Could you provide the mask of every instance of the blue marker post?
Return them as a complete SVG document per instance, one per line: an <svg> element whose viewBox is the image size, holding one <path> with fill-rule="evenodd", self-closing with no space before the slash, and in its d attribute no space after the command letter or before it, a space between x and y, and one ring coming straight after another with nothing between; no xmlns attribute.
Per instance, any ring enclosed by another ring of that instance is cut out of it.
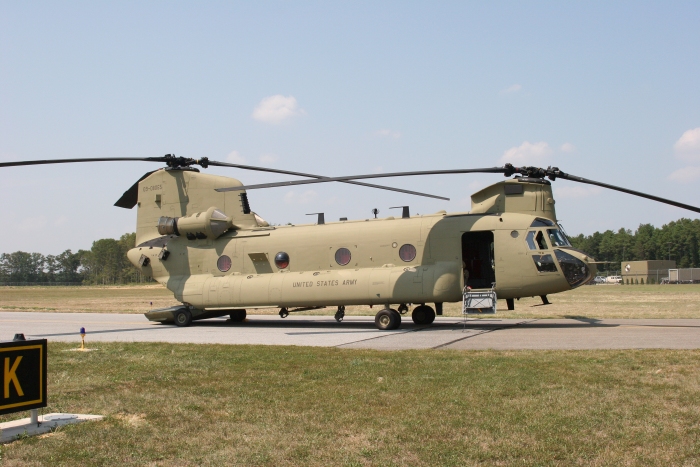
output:
<svg viewBox="0 0 700 467"><path fill-rule="evenodd" d="M80 329L81 341L81 350L85 350L84 343L86 332L84 327L81 327Z"/></svg>

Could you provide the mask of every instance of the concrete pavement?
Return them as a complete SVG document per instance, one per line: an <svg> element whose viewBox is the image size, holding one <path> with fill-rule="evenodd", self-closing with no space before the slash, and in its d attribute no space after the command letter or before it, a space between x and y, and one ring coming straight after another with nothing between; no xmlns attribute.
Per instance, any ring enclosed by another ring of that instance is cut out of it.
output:
<svg viewBox="0 0 700 467"><path fill-rule="evenodd" d="M250 315L244 323L233 323L223 317L195 322L191 327L185 328L148 322L143 315L122 314L21 312L0 312L0 340L9 340L17 333L24 333L27 338L45 338L52 341L80 342L79 328L84 326L87 331L86 344L104 341L289 345L391 350L436 348L445 349L617 349L643 348L700 349L700 319L617 319L605 320L571 319L500 319L493 317L486 319L468 319L438 317L432 326L417 326L405 315L400 329L393 331L380 331L375 328L373 317L347 317L339 324L330 316L313 316L291 315L284 320L274 315Z"/></svg>

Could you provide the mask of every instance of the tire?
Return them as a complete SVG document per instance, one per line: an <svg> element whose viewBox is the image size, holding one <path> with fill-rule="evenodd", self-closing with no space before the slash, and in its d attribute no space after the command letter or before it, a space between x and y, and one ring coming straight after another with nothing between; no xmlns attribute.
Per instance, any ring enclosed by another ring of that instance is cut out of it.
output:
<svg viewBox="0 0 700 467"><path fill-rule="evenodd" d="M436 316L434 311L431 307L424 305L420 305L414 309L412 315L412 319L415 324L420 325L428 325L434 322Z"/></svg>
<svg viewBox="0 0 700 467"><path fill-rule="evenodd" d="M399 313L395 310L389 309L383 309L376 314L375 319L375 324L378 329L383 330L390 330L397 329L400 325L401 321L401 317Z"/></svg>
<svg viewBox="0 0 700 467"><path fill-rule="evenodd" d="M390 329L398 329L400 326L402 320L401 315L397 310L391 309L391 311L395 319L395 325Z"/></svg>
<svg viewBox="0 0 700 467"><path fill-rule="evenodd" d="M181 309L176 312L174 316L174 320L175 324L179 327L187 327L191 325L192 321L192 316L188 309Z"/></svg>
<svg viewBox="0 0 700 467"><path fill-rule="evenodd" d="M238 310L233 310L229 316L230 316L230 320L233 322L241 322L245 320L247 315L246 310L244 309L236 309Z"/></svg>
<svg viewBox="0 0 700 467"><path fill-rule="evenodd" d="M428 322L424 323L428 325L433 323L436 317L436 313L435 312L431 307L427 306L426 307L427 321Z"/></svg>

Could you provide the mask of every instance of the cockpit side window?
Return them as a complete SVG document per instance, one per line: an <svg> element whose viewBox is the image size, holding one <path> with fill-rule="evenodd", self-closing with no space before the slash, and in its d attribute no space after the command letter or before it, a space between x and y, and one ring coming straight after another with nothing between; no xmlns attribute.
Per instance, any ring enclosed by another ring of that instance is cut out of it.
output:
<svg viewBox="0 0 700 467"><path fill-rule="evenodd" d="M548 234L550 241L552 245L557 247L564 246L571 246L567 238L562 232L557 229L547 229Z"/></svg>
<svg viewBox="0 0 700 467"><path fill-rule="evenodd" d="M548 249L548 247L543 234L542 231L530 231L527 235L526 240L528 247L532 250L544 250Z"/></svg>

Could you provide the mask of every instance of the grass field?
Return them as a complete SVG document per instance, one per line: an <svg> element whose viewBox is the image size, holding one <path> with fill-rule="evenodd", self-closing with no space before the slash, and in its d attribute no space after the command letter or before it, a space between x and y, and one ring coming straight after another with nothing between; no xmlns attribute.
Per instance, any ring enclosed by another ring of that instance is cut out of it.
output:
<svg viewBox="0 0 700 467"><path fill-rule="evenodd" d="M550 296L551 305L542 306L539 297L533 298L528 297L516 302L516 311L508 311L504 300L499 301L498 314L504 318L560 318L572 316L594 318L700 318L700 285L641 285L629 286L599 285L581 287L571 291ZM168 290L158 285L143 286L101 287L0 287L0 310L5 311L101 312L118 313L144 313L153 308L160 308L178 304ZM367 307L347 307L347 315L373 315L378 310ZM445 304L445 314L449 316L461 315L460 303ZM328 308L304 313L309 315L320 314L332 315L335 310ZM278 313L273 309L263 310L250 310L254 314Z"/></svg>
<svg viewBox="0 0 700 467"><path fill-rule="evenodd" d="M148 344L100 344L99 350L87 353L65 351L72 345L51 343L49 347L49 412L106 414L106 420L71 426L41 437L25 438L0 448L3 466L71 465L308 465L312 466L421 465L667 465L700 466L700 351L563 351L475 352L429 351L391 352L329 349L244 346Z"/></svg>

